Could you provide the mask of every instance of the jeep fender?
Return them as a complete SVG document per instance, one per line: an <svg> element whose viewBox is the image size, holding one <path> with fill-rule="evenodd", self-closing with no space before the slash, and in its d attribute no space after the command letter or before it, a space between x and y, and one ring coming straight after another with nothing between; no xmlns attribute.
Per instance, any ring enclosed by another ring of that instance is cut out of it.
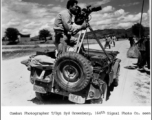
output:
<svg viewBox="0 0 152 120"><path fill-rule="evenodd" d="M89 89L88 94L86 100L97 99L99 99L100 98L102 93L101 92L100 90L96 88L91 84ZM91 98L90 93L94 94L93 95Z"/></svg>
<svg viewBox="0 0 152 120"><path fill-rule="evenodd" d="M120 59L116 59L116 60L113 66L112 65L113 75L113 79L115 79L117 75L118 69L120 65L121 60Z"/></svg>
<svg viewBox="0 0 152 120"><path fill-rule="evenodd" d="M116 59L116 60L112 66L110 72L108 74L108 83L107 83L109 87L113 82L113 81L117 76L118 69L120 66L121 59L120 61L120 59Z"/></svg>

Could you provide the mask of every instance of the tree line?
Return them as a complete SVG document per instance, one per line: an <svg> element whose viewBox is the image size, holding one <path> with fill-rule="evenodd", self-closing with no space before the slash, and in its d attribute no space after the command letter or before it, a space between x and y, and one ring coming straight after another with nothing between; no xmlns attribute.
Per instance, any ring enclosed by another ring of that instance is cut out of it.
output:
<svg viewBox="0 0 152 120"><path fill-rule="evenodd" d="M149 27L145 27L142 25L138 23L136 24L134 24L131 28L125 29L109 29L99 30L101 29L97 30L94 30L96 34L96 36L100 39L104 38L106 35L110 35L113 36L113 35L117 37L118 38L124 38L133 37L131 36L135 35L139 37L141 36L145 36L149 35ZM94 37L93 33L90 32L89 31L85 37L87 40L87 38L90 39L94 39Z"/></svg>
<svg viewBox="0 0 152 120"><path fill-rule="evenodd" d="M18 43L19 41L19 37L21 34L17 28L15 28L9 27L11 28L7 28L5 31L5 35L2 39L2 41L8 40L9 42L14 43ZM37 36L39 36L39 40L44 40L45 43L47 40L48 39L52 39L52 36L49 30L45 29L43 29L39 31L39 35Z"/></svg>
<svg viewBox="0 0 152 120"><path fill-rule="evenodd" d="M96 34L98 38L103 38L105 34L106 35L108 34L115 35L119 38L119 37L126 38L130 37L131 35L142 36L149 34L150 33L145 32L145 28L141 24L137 23L138 24L134 24L129 30L123 30L125 29L119 30L111 30L113 29L105 30L95 30ZM20 35L20 31L19 33L18 29L14 28L7 28L5 32L5 35L2 40L3 40L3 41L7 39L9 41L13 43L15 43L19 42L18 37ZM45 29L43 29L39 31L38 39L40 40L44 40L44 42L46 42L48 38L50 40L52 39L52 35L49 30ZM94 37L92 33L88 32L87 33L86 37L89 39L94 39Z"/></svg>

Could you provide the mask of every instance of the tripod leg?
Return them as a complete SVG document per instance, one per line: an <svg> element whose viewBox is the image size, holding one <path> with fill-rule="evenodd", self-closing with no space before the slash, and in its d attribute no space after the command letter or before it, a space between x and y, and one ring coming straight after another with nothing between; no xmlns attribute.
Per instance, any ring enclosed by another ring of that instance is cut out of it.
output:
<svg viewBox="0 0 152 120"><path fill-rule="evenodd" d="M99 45L102 49L105 54L110 62L111 62L111 61L105 50L97 37L95 33L91 27L89 23L88 22L88 26L90 30L93 34L95 38Z"/></svg>

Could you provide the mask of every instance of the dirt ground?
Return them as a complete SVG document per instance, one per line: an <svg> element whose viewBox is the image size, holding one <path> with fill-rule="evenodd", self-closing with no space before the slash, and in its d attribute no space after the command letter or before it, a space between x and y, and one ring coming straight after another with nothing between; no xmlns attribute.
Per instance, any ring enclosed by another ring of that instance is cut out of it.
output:
<svg viewBox="0 0 152 120"><path fill-rule="evenodd" d="M151 96L150 98L151 92L150 83L151 83L150 79L150 75L146 73L142 73L140 72L136 69L129 69L125 68L128 66L132 66L132 63L136 63L137 59L133 59L127 58L126 54L128 49L129 49L129 41L125 40L121 40L123 41L117 41L116 43L116 47L111 46L113 47L109 50L118 51L120 52L117 57L121 59L121 66L120 70L119 83L118 87L114 88L114 91L112 92L110 97L108 101L102 104L102 106L150 106ZM25 66L20 63L20 62L25 59L29 57L28 56L22 57L9 60L3 60L2 63L2 77L1 81L2 89L1 87L2 93L2 106L29 106L42 105L63 104L72 104L64 98L60 96L53 96L50 101L46 103L42 103L36 99L35 94L33 90L33 87L29 80L29 76L30 72L27 70ZM90 48L92 47L93 48L100 49L99 45L91 45Z"/></svg>

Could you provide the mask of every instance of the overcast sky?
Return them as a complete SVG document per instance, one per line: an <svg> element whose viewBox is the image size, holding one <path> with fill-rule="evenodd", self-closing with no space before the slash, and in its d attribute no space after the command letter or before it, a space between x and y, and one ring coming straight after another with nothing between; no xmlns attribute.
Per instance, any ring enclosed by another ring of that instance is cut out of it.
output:
<svg viewBox="0 0 152 120"><path fill-rule="evenodd" d="M6 28L11 27L17 28L21 33L26 34L31 34L31 36L39 35L38 34L39 30L43 29L47 29L51 31L52 34L53 30L53 26L54 20L57 14L61 11L66 8L66 4L67 0L2 0L1 8L2 12L2 35L3 34L6 29ZM109 29L122 28L126 29L131 27L134 24L140 21L141 13L142 2L143 0L78 0L81 7L84 7L89 4L102 4L102 10L91 14L92 18L90 22L91 25L93 29ZM150 13L149 0L144 0L145 1L144 8L143 19L142 24L145 26L149 26Z"/></svg>

